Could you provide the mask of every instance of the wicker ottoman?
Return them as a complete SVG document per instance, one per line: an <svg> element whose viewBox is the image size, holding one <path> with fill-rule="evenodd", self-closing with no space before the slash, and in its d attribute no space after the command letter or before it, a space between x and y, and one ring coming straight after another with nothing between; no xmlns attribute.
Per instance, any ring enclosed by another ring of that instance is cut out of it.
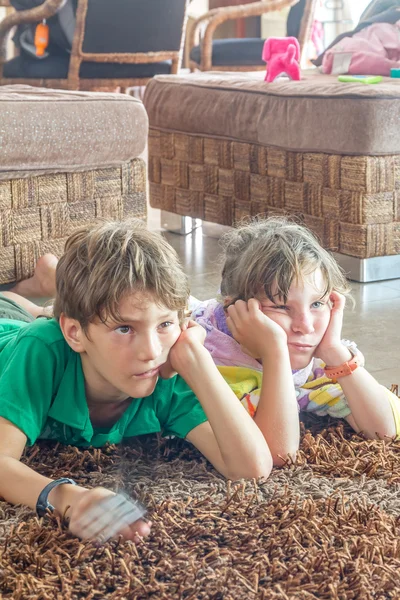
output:
<svg viewBox="0 0 400 600"><path fill-rule="evenodd" d="M183 76L158 76L148 85L144 101L150 121L149 157L150 205L170 212L230 226L245 216L288 214L297 216L319 236L325 246L333 251L352 279L366 281L400 277L400 142L397 131L400 114L400 81L388 79L377 86L339 83L335 77L306 73L300 82L282 80L266 85L258 73L206 73Z"/></svg>
<svg viewBox="0 0 400 600"><path fill-rule="evenodd" d="M48 90L26 86L5 86L0 89L0 109L2 117L0 128L0 148L2 158L0 168L0 283L4 284L29 277L39 256L49 251L59 256L63 251L65 240L76 227L91 223L96 217L119 218L131 216L146 218L146 170L144 161L139 157L146 145L148 129L147 115L141 102L120 94L102 94Z"/></svg>

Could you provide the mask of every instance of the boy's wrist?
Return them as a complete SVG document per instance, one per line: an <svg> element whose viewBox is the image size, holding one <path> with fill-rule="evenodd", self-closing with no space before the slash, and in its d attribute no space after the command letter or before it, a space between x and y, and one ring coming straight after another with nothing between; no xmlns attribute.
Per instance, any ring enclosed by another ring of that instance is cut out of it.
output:
<svg viewBox="0 0 400 600"><path fill-rule="evenodd" d="M74 486L78 484L72 479L63 477L58 479L52 480L42 489L38 497L36 504L36 511L38 516L41 517L45 516L48 510L53 511L54 507L49 500L49 497L52 491L56 488L66 484L72 485Z"/></svg>
<svg viewBox="0 0 400 600"><path fill-rule="evenodd" d="M200 343L198 347L191 349L192 351L180 357L176 364L174 362L174 367L178 373L192 389L198 382L199 378L203 383L205 374L208 369L215 369L217 368L209 351L203 346Z"/></svg>
<svg viewBox="0 0 400 600"><path fill-rule="evenodd" d="M49 493L48 500L55 509L59 514L64 515L68 507L72 505L77 499L80 495L88 491L87 488L77 485L72 485L66 483L59 486L55 488Z"/></svg>

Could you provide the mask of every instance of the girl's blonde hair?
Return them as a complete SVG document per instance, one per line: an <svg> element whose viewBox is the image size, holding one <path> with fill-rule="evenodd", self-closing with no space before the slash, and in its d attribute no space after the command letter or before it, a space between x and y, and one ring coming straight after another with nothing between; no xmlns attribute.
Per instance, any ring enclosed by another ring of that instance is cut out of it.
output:
<svg viewBox="0 0 400 600"><path fill-rule="evenodd" d="M137 219L129 219L121 222L100 221L88 227L82 227L74 232L66 242L65 251L57 266L56 275L56 297L53 310L55 318L59 318L62 313L77 320L84 329L98 317L103 322L109 317L116 321L120 320L119 305L123 296L130 293L141 292L148 294L157 303L177 312L182 321L189 294L188 281L175 251L160 234L148 231L143 222Z"/></svg>
<svg viewBox="0 0 400 600"><path fill-rule="evenodd" d="M247 301L263 292L271 302L276 302L277 296L286 303L290 287L293 281L299 281L319 268L322 272L325 283L324 296L334 290L346 295L351 292L344 273L330 253L323 249L314 234L305 227L282 217L273 217L266 219L258 219L238 227L225 235L222 240L224 251L224 263L222 273L221 291L222 301L228 298L230 303L240 299Z"/></svg>

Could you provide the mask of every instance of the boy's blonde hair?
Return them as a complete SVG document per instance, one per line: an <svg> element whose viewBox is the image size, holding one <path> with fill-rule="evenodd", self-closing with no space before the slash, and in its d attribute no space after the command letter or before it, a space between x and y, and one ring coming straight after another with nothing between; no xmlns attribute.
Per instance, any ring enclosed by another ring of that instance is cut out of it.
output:
<svg viewBox="0 0 400 600"><path fill-rule="evenodd" d="M88 227L83 227L75 231L66 242L65 251L57 266L56 275L56 297L53 310L55 318L59 318L62 313L77 320L84 329L97 318L103 322L109 317L116 321L120 320L118 309L121 300L126 294L140 292L148 294L157 303L177 312L182 321L189 294L188 281L174 250L160 234L148 231L143 222L137 219L130 219L120 222L100 221Z"/></svg>
<svg viewBox="0 0 400 600"><path fill-rule="evenodd" d="M321 247L317 239L307 228L285 218L273 217L266 219L258 219L238 227L225 235L222 241L224 249L224 264L222 274L221 292L222 300L229 298L230 303L240 299L247 301L263 292L271 302L277 302L276 289L278 294L278 298L286 303L290 287L293 281L299 281L319 268L324 276L325 283L324 296L334 290L349 296L350 289L343 272L331 254Z"/></svg>

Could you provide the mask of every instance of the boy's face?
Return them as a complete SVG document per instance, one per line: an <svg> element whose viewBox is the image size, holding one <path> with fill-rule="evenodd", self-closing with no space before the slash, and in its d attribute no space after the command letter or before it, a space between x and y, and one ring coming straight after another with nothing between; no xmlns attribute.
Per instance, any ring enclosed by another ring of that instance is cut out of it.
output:
<svg viewBox="0 0 400 600"><path fill-rule="evenodd" d="M127 397L136 398L146 397L153 392L157 382L160 368L167 360L169 352L181 333L177 312L156 304L150 295L136 293L124 296L119 307L119 314L123 317L121 321L116 322L108 318L105 324L98 320L88 326L87 335L81 330L82 364L88 390L90 396L100 402L125 400Z"/></svg>
<svg viewBox="0 0 400 600"><path fill-rule="evenodd" d="M331 310L329 295L323 295L325 283L322 271L318 269L308 276L304 276L303 281L293 282L290 288L286 304L277 297L275 298L276 305L263 295L259 297L262 311L271 319L282 327L286 333L292 370L304 368L310 363L329 325Z"/></svg>

